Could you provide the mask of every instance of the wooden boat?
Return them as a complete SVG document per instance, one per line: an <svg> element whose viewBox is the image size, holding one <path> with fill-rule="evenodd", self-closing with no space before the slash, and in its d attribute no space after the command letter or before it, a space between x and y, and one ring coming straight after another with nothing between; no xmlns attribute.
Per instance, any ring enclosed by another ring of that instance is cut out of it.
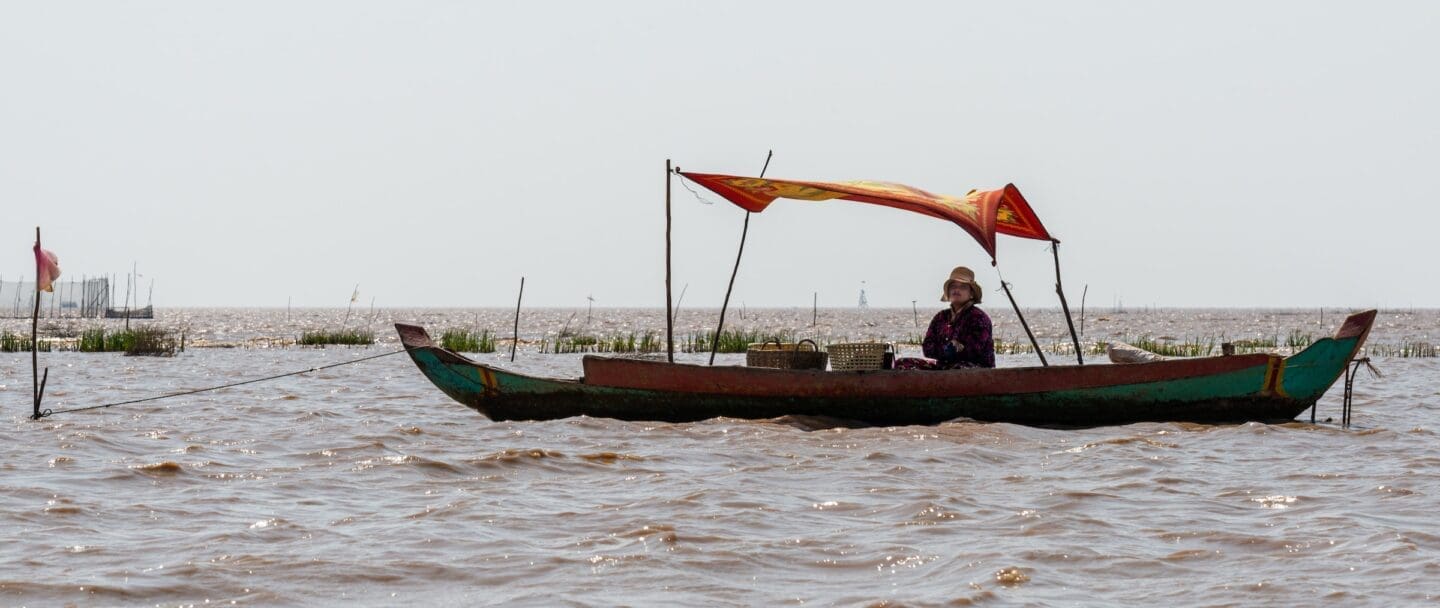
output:
<svg viewBox="0 0 1440 608"><path fill-rule="evenodd" d="M789 415L825 416L879 425L935 424L960 418L1043 426L1096 426L1151 421L1231 422L1291 420L1314 404L1335 383L1363 345L1377 314L1372 310L1349 316L1333 338L1323 338L1292 356L1257 354L1195 358L1130 364L923 371L820 371L695 365L635 359L588 356L583 359L584 377L572 380L541 378L498 369L436 346L422 327L396 324L402 342L423 374L449 396L494 420L540 420L584 416L653 421L685 422L720 417L763 419Z"/></svg>
<svg viewBox="0 0 1440 608"><path fill-rule="evenodd" d="M152 304L145 307L141 308L106 308L104 314L104 318L115 319L123 319L127 318L134 319L154 319L154 310Z"/></svg>

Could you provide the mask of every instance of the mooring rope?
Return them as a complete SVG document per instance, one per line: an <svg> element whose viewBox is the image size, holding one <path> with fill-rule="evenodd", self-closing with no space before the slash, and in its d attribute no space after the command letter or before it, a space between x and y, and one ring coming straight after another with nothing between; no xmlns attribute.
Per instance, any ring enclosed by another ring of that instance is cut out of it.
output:
<svg viewBox="0 0 1440 608"><path fill-rule="evenodd" d="M39 418L44 418L57 414L78 412L146 402L188 395L274 380L352 364L408 352L413 349L407 348L332 364L261 378L248 380L217 386L191 390L138 399L92 406L57 410L44 409L40 413Z"/></svg>

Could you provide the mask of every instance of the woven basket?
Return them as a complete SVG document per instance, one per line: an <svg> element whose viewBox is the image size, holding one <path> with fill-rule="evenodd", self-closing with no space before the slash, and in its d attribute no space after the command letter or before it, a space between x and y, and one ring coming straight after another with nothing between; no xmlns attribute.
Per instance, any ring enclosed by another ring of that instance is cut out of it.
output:
<svg viewBox="0 0 1440 608"><path fill-rule="evenodd" d="M892 353L890 344L870 342L864 343L834 343L827 346L831 371L874 370L884 369L887 351Z"/></svg>
<svg viewBox="0 0 1440 608"><path fill-rule="evenodd" d="M819 349L813 341L806 339L796 343L783 343L772 341L760 344L749 344L746 355L746 366L785 369L805 369L822 370L826 369L827 354Z"/></svg>

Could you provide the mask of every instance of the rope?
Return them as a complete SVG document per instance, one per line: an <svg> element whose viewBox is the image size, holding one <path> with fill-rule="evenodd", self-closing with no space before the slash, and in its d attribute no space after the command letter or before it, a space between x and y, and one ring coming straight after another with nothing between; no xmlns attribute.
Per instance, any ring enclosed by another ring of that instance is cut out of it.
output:
<svg viewBox="0 0 1440 608"><path fill-rule="evenodd" d="M85 407L57 410L43 410L38 417L43 418L57 414L78 412L146 402L188 395L274 380L282 378L304 374L408 352L413 349L402 349L352 360L261 378L248 380L212 387L191 390L132 400Z"/></svg>
<svg viewBox="0 0 1440 608"><path fill-rule="evenodd" d="M709 201L704 199L699 192L687 185L687 179L683 176L679 176L682 187L691 193L698 202L707 205L714 205L714 201ZM677 174L678 176L678 169Z"/></svg>

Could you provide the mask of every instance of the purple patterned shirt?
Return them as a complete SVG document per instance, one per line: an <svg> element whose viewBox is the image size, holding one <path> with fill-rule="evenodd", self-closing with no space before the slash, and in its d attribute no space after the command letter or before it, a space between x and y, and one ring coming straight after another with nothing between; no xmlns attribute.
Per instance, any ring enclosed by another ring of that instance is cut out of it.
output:
<svg viewBox="0 0 1440 608"><path fill-rule="evenodd" d="M957 314L947 307L935 316L930 324L922 345L925 356L936 360L936 369L966 367L995 368L992 323L988 315L977 307L972 305L964 308ZM960 348L956 347L952 340L958 341Z"/></svg>

